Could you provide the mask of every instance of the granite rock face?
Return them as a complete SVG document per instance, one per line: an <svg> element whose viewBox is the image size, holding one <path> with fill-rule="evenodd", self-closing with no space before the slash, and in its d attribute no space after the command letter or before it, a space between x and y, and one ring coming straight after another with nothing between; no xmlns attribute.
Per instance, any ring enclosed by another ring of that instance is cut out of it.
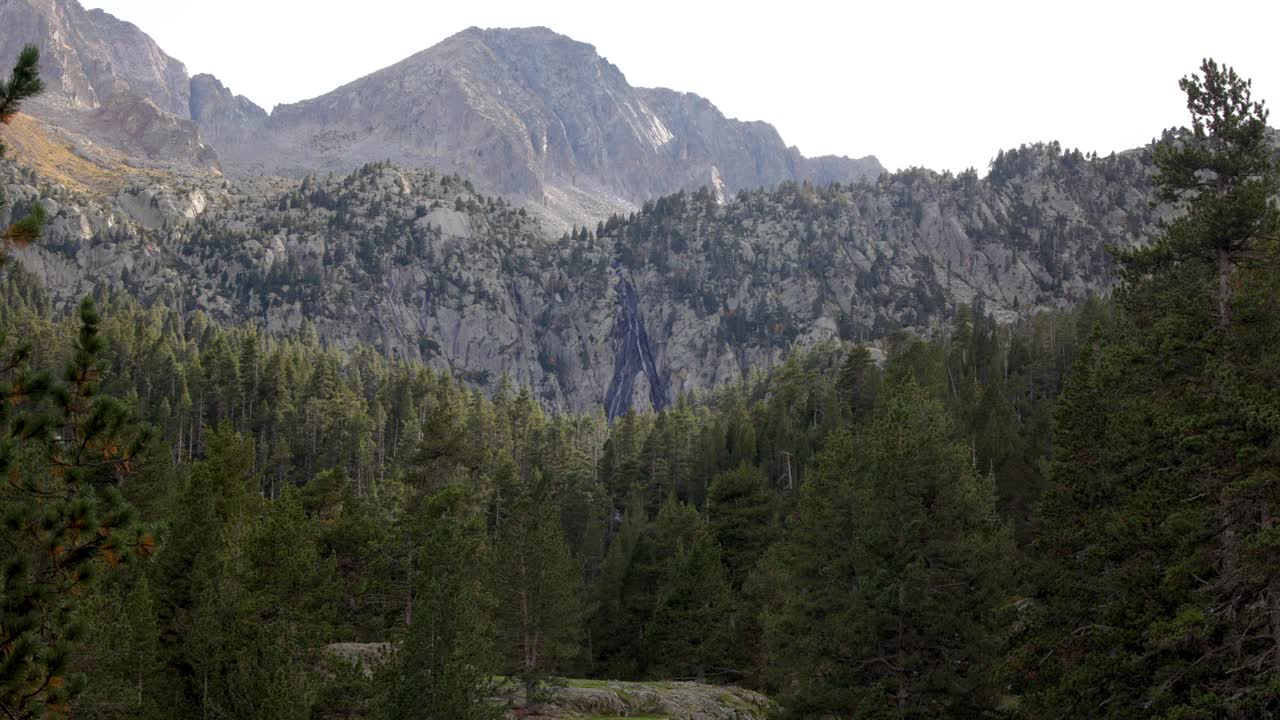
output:
<svg viewBox="0 0 1280 720"><path fill-rule="evenodd" d="M198 74L190 79L190 116L199 127L204 137L215 146L239 147L249 143L252 139L263 131L268 117L267 113L247 98L235 95L214 76L207 74Z"/></svg>
<svg viewBox="0 0 1280 720"><path fill-rule="evenodd" d="M204 142L196 124L159 108L148 98L128 93L120 93L112 96L88 116L88 122L84 124L93 136L126 153L131 157L148 161L176 163L196 169L221 170L217 152Z"/></svg>
<svg viewBox="0 0 1280 720"><path fill-rule="evenodd" d="M75 146L99 145L130 156L138 167L152 166L193 173L220 172L217 154L201 137L198 127L190 121L191 81L183 64L163 52L155 42L139 28L99 10L86 10L75 0L0 0L0 58L14 58L24 44L33 43L41 50L41 73L46 83L46 93L24 104L23 109L57 134L68 137Z"/></svg>
<svg viewBox="0 0 1280 720"><path fill-rule="evenodd" d="M189 120L190 80L184 65L162 51L152 39L132 23L122 21L100 10L86 10L75 0L0 0L0 58L13 59L24 44L33 43L40 49L42 74L47 86L42 102L82 109L97 109L115 95L127 93L150 99L159 109Z"/></svg>
<svg viewBox="0 0 1280 720"><path fill-rule="evenodd" d="M0 180L12 206L0 209L0 224L34 202L44 203L50 219L44 240L16 255L68 309L86 292L110 288L227 322L252 322L276 335L311 331L338 349L368 344L391 356L419 359L489 390L507 373L518 383L530 385L549 408L618 413L670 405L681 393L707 390L779 363L792 348L830 340L874 342L900 330L928 335L947 324L960 303L979 305L1005 321L1107 292L1114 280L1106 247L1143 244L1170 208L1152 206L1150 154L1146 149L1097 160L1047 144L1002 154L988 179L913 171L881 176L877 181L825 186L790 181L770 190L743 191L719 201L711 189L665 196L636 212L550 240L542 222L516 203L479 192L471 182L455 175L372 163L348 175L230 180L140 176L111 198L97 200L45 182L8 161L0 162Z"/></svg>

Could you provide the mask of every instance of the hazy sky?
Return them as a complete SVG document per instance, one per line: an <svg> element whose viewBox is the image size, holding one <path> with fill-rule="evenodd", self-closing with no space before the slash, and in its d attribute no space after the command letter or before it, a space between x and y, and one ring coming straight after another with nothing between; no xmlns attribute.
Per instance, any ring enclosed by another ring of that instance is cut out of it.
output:
<svg viewBox="0 0 1280 720"><path fill-rule="evenodd" d="M803 0L770 3L649 0L620 3L597 0L343 0L83 0L139 25L193 73L208 72L264 107L314 97L428 47L463 28L543 25L594 46L637 86L664 86L705 95L730 117L766 120L806 154L876 155L891 169L914 166L959 170L972 165L982 171L998 149L1032 141L1058 139L1065 146L1104 153L1145 143L1163 128L1187 123L1177 78L1196 69L1202 56L1214 56L1254 79L1254 93L1280 108L1280 2L1261 0L1020 2L814 2Z"/></svg>

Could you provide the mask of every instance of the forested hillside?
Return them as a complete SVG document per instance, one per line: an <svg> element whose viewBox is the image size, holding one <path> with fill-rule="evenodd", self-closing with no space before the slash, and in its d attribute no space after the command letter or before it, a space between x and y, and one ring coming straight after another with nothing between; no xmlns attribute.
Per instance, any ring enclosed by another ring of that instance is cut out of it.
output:
<svg viewBox="0 0 1280 720"><path fill-rule="evenodd" d="M333 713L334 697L372 702L376 692L333 689L314 672L326 643L393 641L412 632L416 594L429 559L434 513L458 514L474 544L475 589L512 612L525 592L553 605L498 619L491 663L505 672L616 678L700 678L768 688L785 676L769 658L762 610L787 605L776 584L795 518L832 512L836 498L806 500L806 493L848 492L842 456L892 428L905 427L944 455L974 503L974 522L990 523L990 548L1011 558L1014 530L993 514L998 505L1021 525L1043 482L1036 468L1048 444L1048 413L1084 328L1105 319L1105 307L1091 304L1084 315L1047 316L1009 330L964 308L947 343L899 338L882 370L862 348L830 343L792 354L774 376L683 401L660 414L625 414L611 428L602 415L545 415L528 389L502 383L493 399L417 363L388 361L366 347L347 353L323 349L312 334L282 341L247 327L225 327L114 296L101 299L103 394L126 399L156 436L121 488L152 529L159 549L154 559L114 572L85 613L100 630L76 663L98 680L81 699L86 716L139 717L141 703L162 714L179 702L237 717L277 717L283 706ZM2 300L7 336L30 340L33 365L56 367L65 359L79 322L55 317L33 279L16 272L6 277ZM549 643L527 667L523 641L529 623ZM236 672L257 683L252 692L226 685ZM856 504L861 512L886 513L889 506ZM264 696L282 694L270 714ZM291 676L282 687L264 679ZM137 664L148 661L145 684Z"/></svg>

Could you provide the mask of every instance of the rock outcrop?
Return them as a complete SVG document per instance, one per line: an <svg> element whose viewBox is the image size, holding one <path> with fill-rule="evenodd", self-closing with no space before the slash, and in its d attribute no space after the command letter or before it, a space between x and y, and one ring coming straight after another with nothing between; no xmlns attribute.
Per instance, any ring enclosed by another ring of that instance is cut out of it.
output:
<svg viewBox="0 0 1280 720"><path fill-rule="evenodd" d="M106 201L44 183L10 163L0 163L0 179L13 206L0 210L0 224L33 202L45 202L50 222L44 241L17 254L66 308L86 293L110 287L227 322L251 321L276 334L295 333L310 325L325 342L343 349L366 343L394 357L417 358L490 390L504 373L533 389L548 407L587 411L606 406L609 414L669 405L682 393L706 390L776 364L794 347L828 340L874 341L899 330L928 334L948 323L959 303L979 304L1006 321L1108 291L1113 280L1107 247L1144 243L1165 210L1151 206L1150 153L1145 150L1095 160L1048 144L1001 154L987 179L913 171L882 176L878 181L824 186L791 182L772 190L744 191L719 202L711 190L667 196L630 215L548 240L543 224L514 202L480 193L463 177L373 163L354 173L294 180L263 178L236 182L139 176Z"/></svg>
<svg viewBox="0 0 1280 720"><path fill-rule="evenodd" d="M499 684L493 703L508 708L508 717L530 720L597 720L608 717L662 717L671 720L765 720L778 709L767 697L757 692L734 686L678 681L635 682L569 679L546 687L546 697L536 703L530 703L517 683ZM327 656L356 667L370 676L391 656L392 646L388 643L345 643L330 644L324 648Z"/></svg>
<svg viewBox="0 0 1280 720"><path fill-rule="evenodd" d="M760 693L732 686L721 686L690 682L635 682L580 680L569 680L561 687L550 688L547 702L526 705L517 690L507 701L521 709L510 715L528 720L597 720L608 717L659 717L671 720L764 720L774 715L776 708L770 700Z"/></svg>

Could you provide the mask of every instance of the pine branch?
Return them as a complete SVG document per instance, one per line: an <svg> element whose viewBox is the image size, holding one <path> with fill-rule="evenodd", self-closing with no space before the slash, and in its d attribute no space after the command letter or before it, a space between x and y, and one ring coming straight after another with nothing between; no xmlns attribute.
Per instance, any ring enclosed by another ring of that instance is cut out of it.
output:
<svg viewBox="0 0 1280 720"><path fill-rule="evenodd" d="M0 123L8 124L13 116L18 112L23 101L43 92L45 86L39 75L39 51L35 45L27 44L22 50L7 82L0 80Z"/></svg>

